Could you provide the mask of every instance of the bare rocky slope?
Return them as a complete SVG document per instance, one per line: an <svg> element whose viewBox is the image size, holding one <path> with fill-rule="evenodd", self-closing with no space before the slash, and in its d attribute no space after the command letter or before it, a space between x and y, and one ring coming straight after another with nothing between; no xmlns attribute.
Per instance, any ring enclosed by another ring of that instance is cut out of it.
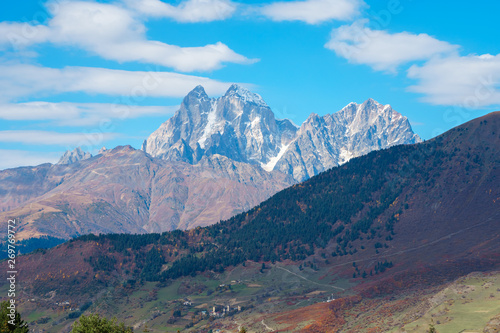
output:
<svg viewBox="0 0 500 333"><path fill-rule="evenodd" d="M85 233L139 233L191 228L208 225L250 208L280 190L292 184L294 179L278 172L269 173L256 166L230 160L226 157L217 155L202 158L196 166L183 162L169 162L153 158L140 150L125 145L96 156L67 165L46 165L5 170L0 173L4 194L1 205L4 212L0 213L1 219L17 218L21 223L18 229L18 239L49 235L66 239Z"/></svg>

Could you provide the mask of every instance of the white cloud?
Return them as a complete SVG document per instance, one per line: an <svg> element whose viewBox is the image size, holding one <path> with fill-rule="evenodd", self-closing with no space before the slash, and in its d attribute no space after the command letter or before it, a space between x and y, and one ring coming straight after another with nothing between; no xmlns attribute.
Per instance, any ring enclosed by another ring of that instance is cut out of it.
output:
<svg viewBox="0 0 500 333"><path fill-rule="evenodd" d="M173 114L178 108L178 106L139 106L119 104L95 103L71 103L67 102L55 103L40 101L32 102L0 105L0 119L11 120L33 120L51 121L59 126L93 126L116 119L122 120L147 116L167 116Z"/></svg>
<svg viewBox="0 0 500 333"><path fill-rule="evenodd" d="M426 34L415 34L407 32L396 33L392 34L386 31L369 29L367 20L361 20L348 25L332 30L331 40L324 46L334 51L337 55L347 59L351 63L367 65L379 71L395 72L399 66L412 64L407 73L408 78L416 80L416 84L408 88L409 91L424 94L422 101L437 105L450 105L468 108L479 108L494 105L500 105L500 55L478 55L460 56L458 52L460 46L439 40ZM418 61L422 61L421 66L414 63Z"/></svg>
<svg viewBox="0 0 500 333"><path fill-rule="evenodd" d="M203 85L208 94L223 94L231 84L203 77L167 72L156 72L115 70L102 68L78 67L67 67L59 69L23 64L16 65L0 65L0 99L13 100L22 96L39 95L52 95L70 92L83 92L89 94L100 94L122 96L116 104L137 104L146 97L183 97L197 85Z"/></svg>
<svg viewBox="0 0 500 333"><path fill-rule="evenodd" d="M59 159L62 153L56 152L51 152L29 151L18 150L0 149L0 170L9 168L13 168L23 166L33 166L42 164L47 163L56 163Z"/></svg>
<svg viewBox="0 0 500 333"><path fill-rule="evenodd" d="M182 1L179 5L175 6L166 3L159 0L126 0L125 3L135 10L143 14L153 17L164 17L171 18L179 22L188 22L192 23L197 22L207 22L227 19L232 16L236 9L236 4L228 0L188 0Z"/></svg>
<svg viewBox="0 0 500 333"><path fill-rule="evenodd" d="M41 25L32 25L28 23L6 22L0 22L0 46L5 45L11 45L17 48L21 48L26 47L32 44L44 42L48 40L50 32L50 30L47 26Z"/></svg>
<svg viewBox="0 0 500 333"><path fill-rule="evenodd" d="M275 21L302 21L311 24L316 24L327 21L334 20L349 20L358 15L360 8L366 4L361 0L307 0L305 1L284 1L272 3L263 7L261 10L262 14Z"/></svg>
<svg viewBox="0 0 500 333"><path fill-rule="evenodd" d="M373 30L365 26L368 20L361 20L349 25L343 26L332 31L331 40L324 46L334 51L339 56L345 58L351 63L367 65L378 71L387 71L394 72L400 65L415 61L427 60L439 55L446 55L456 53L459 47L443 41L438 40L426 34L414 34L407 32L396 33L392 34L386 31L378 30Z"/></svg>
<svg viewBox="0 0 500 333"><path fill-rule="evenodd" d="M0 119L9 120L53 120L76 119L79 115L78 109L70 104L72 103L60 103L38 102L27 102L29 103L9 104L0 105Z"/></svg>
<svg viewBox="0 0 500 333"><path fill-rule="evenodd" d="M214 70L222 67L222 63L231 62L229 63L249 64L254 63L258 60L251 60L234 52L226 45L220 42L200 47L182 47L156 42L137 40L114 44L108 44L104 43L96 48L97 53L105 58L124 62L127 61L136 61L161 65L174 68L176 70L185 72Z"/></svg>
<svg viewBox="0 0 500 333"><path fill-rule="evenodd" d="M147 39L145 34L146 28L142 22L137 19L132 11L115 5L99 3L78 1L70 2L66 1L58 4L52 11L53 16L49 21L47 26L41 25L36 26L23 23L1 23L0 28L0 45L5 47L10 45L16 48L22 48L34 44L48 42L58 45L68 45L75 46L107 59L122 62L134 61L159 65L173 68L179 71L189 72L194 71L208 71L220 68L225 63L249 64L255 62L233 51L226 45L220 42L198 47L181 47Z"/></svg>
<svg viewBox="0 0 500 333"><path fill-rule="evenodd" d="M424 94L423 100L432 104L441 105L453 105L462 106L468 108L478 108L493 105L500 105L500 54L495 56L487 54L485 55L454 56L434 59L420 66L414 65L408 70L408 77L417 80L417 84L409 88L410 91Z"/></svg>
<svg viewBox="0 0 500 333"><path fill-rule="evenodd" d="M30 130L8 130L4 131L0 131L0 142L7 143L17 143L35 145L50 145L67 147L70 146L79 146L92 147L102 145L103 142L113 139L119 136L118 134L114 133L92 132L84 133L62 133L50 131Z"/></svg>

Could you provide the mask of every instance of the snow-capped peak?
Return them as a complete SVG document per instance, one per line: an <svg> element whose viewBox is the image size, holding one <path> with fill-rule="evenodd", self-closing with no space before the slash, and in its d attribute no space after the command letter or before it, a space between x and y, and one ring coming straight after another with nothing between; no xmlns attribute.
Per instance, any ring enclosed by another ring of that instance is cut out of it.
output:
<svg viewBox="0 0 500 333"><path fill-rule="evenodd" d="M184 100L187 104L189 100L191 98L192 98L200 100L209 100L209 98L203 86L199 85L192 90L191 90L185 98Z"/></svg>
<svg viewBox="0 0 500 333"><path fill-rule="evenodd" d="M290 175L299 182L327 169L347 162L351 159L374 150L388 147L395 144L420 142L419 137L413 133L407 119L392 109L390 105L383 105L370 98L361 104L350 103L339 112L323 116L313 113L307 119L299 128L287 120L277 120L271 110L260 96L236 84L232 84L223 97L209 98L201 86L196 87L184 100L178 112L164 123L147 140L142 149L154 157L197 164L206 156L221 155L235 161L259 165L265 170L270 172L274 170Z"/></svg>
<svg viewBox="0 0 500 333"><path fill-rule="evenodd" d="M261 96L255 93L250 92L249 90L237 84L232 84L227 91L224 96L227 97L233 96L237 96L245 103L252 103L258 105L258 106L267 107L267 105L264 101Z"/></svg>
<svg viewBox="0 0 500 333"><path fill-rule="evenodd" d="M370 98L366 100L366 101L359 105L358 103L358 109L363 109L373 111L378 110L381 108L383 108L383 105L371 98Z"/></svg>
<svg viewBox="0 0 500 333"><path fill-rule="evenodd" d="M341 112L346 112L344 111L350 110L355 112L358 113L361 111L378 112L376 113L381 114L387 112L394 111L391 106L392 105L386 104L387 105L382 104L371 98L369 98L361 104L360 104L353 102L350 103L341 110Z"/></svg>

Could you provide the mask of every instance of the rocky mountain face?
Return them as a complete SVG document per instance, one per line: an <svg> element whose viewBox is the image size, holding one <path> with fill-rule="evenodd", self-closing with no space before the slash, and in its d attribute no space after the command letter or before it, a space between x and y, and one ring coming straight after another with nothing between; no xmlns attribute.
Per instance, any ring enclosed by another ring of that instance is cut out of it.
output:
<svg viewBox="0 0 500 333"><path fill-rule="evenodd" d="M302 181L335 166L344 164L352 158L367 154L372 151L382 149L401 144L411 144L421 142L419 136L414 134L407 118L397 112L389 105L383 105L370 99L361 104L351 103L338 112L321 117L316 114L311 114L298 130L295 138L280 157L273 168L291 175L297 180Z"/></svg>
<svg viewBox="0 0 500 333"><path fill-rule="evenodd" d="M0 190L3 194L1 219L17 218L21 223L18 228L17 239L23 239L49 235L67 239L77 235L91 233L140 233L192 228L209 225L253 207L281 189L293 184L293 179L279 172L268 173L255 165L234 161L220 155L205 156L195 166L184 162L166 161L154 158L129 146L115 148L97 156L71 164L46 164L36 167L27 167L0 171ZM14 202L12 195L19 199Z"/></svg>
<svg viewBox="0 0 500 333"><path fill-rule="evenodd" d="M152 156L168 160L181 161L195 164L204 156L219 154L236 161L259 165L266 171L278 170L293 177L297 181L302 181L330 168L347 162L350 158L362 155L374 150L390 147L394 145L416 143L422 140L413 132L407 118L395 111L388 105L382 105L371 99L360 105L353 102L337 113L321 117L313 113L298 129L289 119L279 120L275 118L273 112L260 96L237 85L232 85L223 97L217 98L209 98L202 87L198 86L185 97L179 110L144 142L142 149Z"/></svg>
<svg viewBox="0 0 500 333"><path fill-rule="evenodd" d="M261 97L237 85L232 85L223 97L215 99L209 98L202 86L198 86L185 97L179 110L144 142L142 149L152 156L168 160L179 160L195 164L204 156L210 156L216 154L225 156L235 161L253 164L266 164L279 154L282 147L288 145L295 136L297 129L289 120L276 120L273 113Z"/></svg>
<svg viewBox="0 0 500 333"><path fill-rule="evenodd" d="M80 147L76 147L73 151L69 150L65 152L58 162L57 164L70 164L83 160L93 157L92 156L89 152L86 152L82 151Z"/></svg>

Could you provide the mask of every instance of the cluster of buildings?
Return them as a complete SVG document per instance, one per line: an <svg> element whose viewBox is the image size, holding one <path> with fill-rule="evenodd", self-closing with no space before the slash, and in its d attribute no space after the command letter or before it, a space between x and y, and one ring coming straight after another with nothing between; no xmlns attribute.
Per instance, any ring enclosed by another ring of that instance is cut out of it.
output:
<svg viewBox="0 0 500 333"><path fill-rule="evenodd" d="M230 313L242 312L242 307L240 306L231 307L230 305L223 305L217 304L213 306L211 311L201 311L202 315L205 316L207 315L212 317L219 318L227 316ZM192 302L190 299L186 298L182 301L183 306L189 307L193 306ZM224 284L220 286L224 287Z"/></svg>
<svg viewBox="0 0 500 333"><path fill-rule="evenodd" d="M229 305L224 306L218 305L214 305L212 310L209 315L217 318L223 317L227 315L231 312L241 312L241 306L238 306L232 309L231 309Z"/></svg>

